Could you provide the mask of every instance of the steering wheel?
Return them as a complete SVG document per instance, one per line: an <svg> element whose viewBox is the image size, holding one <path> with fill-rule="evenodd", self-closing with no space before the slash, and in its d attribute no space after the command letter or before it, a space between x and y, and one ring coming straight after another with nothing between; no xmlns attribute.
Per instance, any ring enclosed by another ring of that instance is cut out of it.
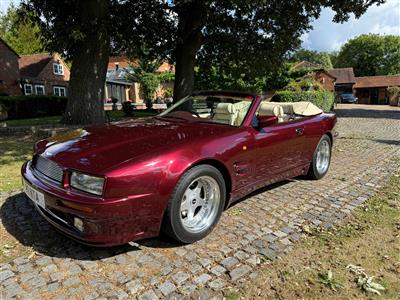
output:
<svg viewBox="0 0 400 300"><path fill-rule="evenodd" d="M200 118L200 116L197 112L193 111L187 111L190 113L193 115L194 115L198 118Z"/></svg>

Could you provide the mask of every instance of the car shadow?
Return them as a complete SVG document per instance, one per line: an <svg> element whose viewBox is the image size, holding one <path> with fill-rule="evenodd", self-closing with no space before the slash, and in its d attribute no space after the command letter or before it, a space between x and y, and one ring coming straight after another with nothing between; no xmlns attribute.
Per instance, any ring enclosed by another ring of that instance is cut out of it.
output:
<svg viewBox="0 0 400 300"><path fill-rule="evenodd" d="M36 210L31 201L26 197L24 193L18 193L7 198L2 204L0 208L0 214L1 222L5 230L19 242L24 246L29 247L36 252L46 256L62 258L69 258L81 260L96 260L108 258L121 254L130 252L141 251L143 247L150 248L175 248L183 246L184 244L172 241L170 238L161 233L159 237L142 240L136 242L118 246L102 248L84 245L77 242L59 232L44 219ZM230 205L232 207L245 200L281 186L293 181L293 180L285 180L257 190ZM302 176L295 179L296 180L302 180Z"/></svg>
<svg viewBox="0 0 400 300"><path fill-rule="evenodd" d="M81 244L65 236L48 223L36 210L30 200L26 197L24 193L20 193L9 197L1 204L0 211L1 224L5 228L0 230L5 230L24 246L29 247L37 253L51 257L68 258L83 260L97 260L112 257L126 252L139 251L140 247L130 244L119 246L104 248L92 247Z"/></svg>

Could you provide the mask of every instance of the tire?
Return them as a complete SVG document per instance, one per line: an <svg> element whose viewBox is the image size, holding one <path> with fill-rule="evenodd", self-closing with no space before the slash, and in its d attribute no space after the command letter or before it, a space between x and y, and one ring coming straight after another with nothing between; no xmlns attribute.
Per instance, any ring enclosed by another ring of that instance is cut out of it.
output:
<svg viewBox="0 0 400 300"><path fill-rule="evenodd" d="M176 186L172 194L165 212L162 227L162 231L172 238L179 242L188 244L200 240L209 234L217 223L221 215L224 208L226 196L226 188L224 179L222 175L215 167L208 165L200 165L194 167L183 174Z"/></svg>
<svg viewBox="0 0 400 300"><path fill-rule="evenodd" d="M325 176L329 169L331 158L331 152L332 144L331 140L328 135L324 134L320 140L314 152L312 161L311 162L308 173L308 177L312 179L316 180L320 179Z"/></svg>

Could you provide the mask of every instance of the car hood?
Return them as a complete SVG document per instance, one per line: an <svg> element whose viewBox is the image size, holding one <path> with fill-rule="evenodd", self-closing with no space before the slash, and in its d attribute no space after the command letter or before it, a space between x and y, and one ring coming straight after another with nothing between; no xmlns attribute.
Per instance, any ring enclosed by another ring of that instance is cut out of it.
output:
<svg viewBox="0 0 400 300"><path fill-rule="evenodd" d="M150 153L154 153L184 143L190 143L197 139L206 138L208 139L221 133L227 131L234 129L233 127L206 123L196 123L185 121L170 121L166 119L152 118L148 118L131 121L119 122L101 126L89 127L58 135L52 138L45 140L45 144L36 152L56 162L63 167L70 168L93 174L102 174L111 168Z"/></svg>

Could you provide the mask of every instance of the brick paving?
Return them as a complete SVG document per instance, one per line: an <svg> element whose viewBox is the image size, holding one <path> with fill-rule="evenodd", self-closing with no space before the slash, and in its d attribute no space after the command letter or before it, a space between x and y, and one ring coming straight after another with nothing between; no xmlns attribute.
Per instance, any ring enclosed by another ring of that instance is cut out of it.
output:
<svg viewBox="0 0 400 300"><path fill-rule="evenodd" d="M353 106L339 105L337 111L339 118L337 127L340 135L334 146L331 169L326 177L319 181L314 181L298 178L273 185L253 194L224 212L220 222L210 236L194 244L183 246L174 244L162 237L107 249L96 249L80 245L59 234L35 212L29 200L21 192L0 198L1 230L13 236L22 244L36 251L36 255L21 256L7 263L0 264L0 292L3 298L99 299L103 298L122 299L198 298L202 299L223 298L220 290L257 276L258 265L267 259L272 259L287 254L306 231L315 227L328 228L340 222L356 208L374 194L400 166L400 108L363 106L362 110Z"/></svg>

